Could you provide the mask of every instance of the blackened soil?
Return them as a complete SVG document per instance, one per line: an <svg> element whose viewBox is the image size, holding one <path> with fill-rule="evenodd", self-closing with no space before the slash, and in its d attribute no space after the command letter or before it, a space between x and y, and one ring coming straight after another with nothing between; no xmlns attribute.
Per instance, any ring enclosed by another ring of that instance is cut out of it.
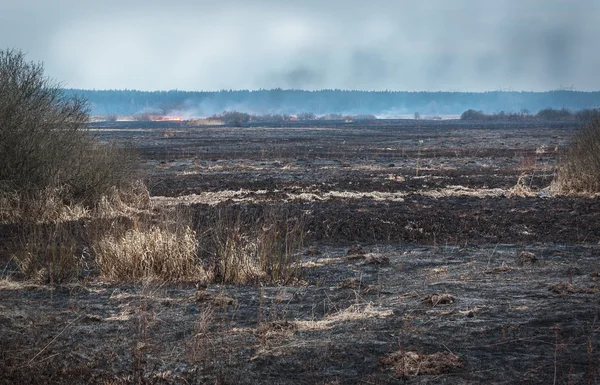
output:
<svg viewBox="0 0 600 385"><path fill-rule="evenodd" d="M213 217L225 209L246 224L259 223L262 216L275 212L303 223L306 233L301 281L291 285L256 286L175 284L118 285L92 279L67 286L40 286L8 279L0 281L0 383L81 383L356 384L413 383L600 384L600 197L556 196L550 188L561 152L579 127L571 123L510 123L378 121L372 122L309 122L241 127L190 127L177 123L120 123L98 128L99 138L133 145L142 156L156 203L174 202L191 206L196 230L214 224ZM443 353L458 357L460 365L429 374L418 371L406 377L381 361L384 357L396 352L414 352L420 355Z"/></svg>

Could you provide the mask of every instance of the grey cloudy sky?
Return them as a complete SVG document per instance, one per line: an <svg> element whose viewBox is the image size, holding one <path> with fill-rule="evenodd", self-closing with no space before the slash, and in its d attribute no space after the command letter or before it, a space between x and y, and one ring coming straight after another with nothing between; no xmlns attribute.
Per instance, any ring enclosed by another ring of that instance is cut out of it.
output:
<svg viewBox="0 0 600 385"><path fill-rule="evenodd" d="M600 90L600 0L379 0L367 1L338 0L302 1L248 0L193 1L189 0L97 0L0 0L0 48L17 48L27 52L30 60L43 61L48 75L73 88L164 90L170 89L195 90L282 88L322 89L327 88L380 90L441 90L480 91L504 89L540 91L572 86L578 90Z"/></svg>

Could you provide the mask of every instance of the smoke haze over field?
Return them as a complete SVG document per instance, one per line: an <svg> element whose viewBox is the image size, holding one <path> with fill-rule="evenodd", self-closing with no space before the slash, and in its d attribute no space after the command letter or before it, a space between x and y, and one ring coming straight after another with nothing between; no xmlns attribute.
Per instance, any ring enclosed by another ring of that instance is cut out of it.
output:
<svg viewBox="0 0 600 385"><path fill-rule="evenodd" d="M428 90L482 91L504 89L540 91L572 86L578 90L600 90L600 52L597 48L600 31L600 2L596 0L484 0L376 1L308 0L293 4L272 0L173 1L131 0L92 2L70 0L9 2L4 0L0 2L0 48L18 48L28 53L28 59L45 62L47 74L73 88L102 89L173 89L198 90L295 88L299 89Z"/></svg>

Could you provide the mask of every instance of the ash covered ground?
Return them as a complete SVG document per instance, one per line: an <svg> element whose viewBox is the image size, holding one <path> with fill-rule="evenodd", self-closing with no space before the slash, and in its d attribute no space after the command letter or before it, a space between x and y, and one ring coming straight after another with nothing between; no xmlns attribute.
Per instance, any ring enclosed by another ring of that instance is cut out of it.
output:
<svg viewBox="0 0 600 385"><path fill-rule="evenodd" d="M210 284L205 290L190 284L123 285L92 279L84 283L50 286L4 280L0 287L1 381L5 383L53 382L74 383L365 383L600 383L600 198L596 196L557 196L550 187L561 152L579 127L574 123L469 123L458 121L408 121L312 122L244 127L189 127L182 123L118 123L94 128L98 137L131 145L140 152L155 205L188 205L198 228L221 206L250 221L271 207L291 217L302 217L305 232L301 280L291 285L247 286Z"/></svg>

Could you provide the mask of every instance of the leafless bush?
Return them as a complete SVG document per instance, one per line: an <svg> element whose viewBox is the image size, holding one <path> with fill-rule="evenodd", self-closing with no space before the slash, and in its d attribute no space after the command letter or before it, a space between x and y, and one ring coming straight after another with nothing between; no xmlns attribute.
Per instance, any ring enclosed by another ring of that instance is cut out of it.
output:
<svg viewBox="0 0 600 385"><path fill-rule="evenodd" d="M553 189L560 193L596 193L600 192L600 117L595 117L585 125L582 131L576 135L563 157L558 167L558 172L553 184Z"/></svg>
<svg viewBox="0 0 600 385"><path fill-rule="evenodd" d="M60 86L43 75L43 64L27 62L21 52L14 50L0 50L0 160L2 164L0 171L0 190L3 194L5 204L12 204L6 197L15 196L21 205L41 199L40 194L51 189L64 202L91 205L112 186L119 186L130 178L133 165L128 154L115 146L102 145L88 134L88 105L82 98L66 96Z"/></svg>
<svg viewBox="0 0 600 385"><path fill-rule="evenodd" d="M343 120L344 118L342 114L338 114L332 113L331 114L327 114L319 117L318 119L327 121L330 120Z"/></svg>
<svg viewBox="0 0 600 385"><path fill-rule="evenodd" d="M233 125L240 128L243 123L247 123L252 117L247 113L240 112L236 111L225 111L219 115L215 115L211 117L211 119L223 121L222 122L227 125Z"/></svg>
<svg viewBox="0 0 600 385"><path fill-rule="evenodd" d="M314 113L310 112L302 112L298 114L297 117L300 120L312 120L316 119L316 115Z"/></svg>

